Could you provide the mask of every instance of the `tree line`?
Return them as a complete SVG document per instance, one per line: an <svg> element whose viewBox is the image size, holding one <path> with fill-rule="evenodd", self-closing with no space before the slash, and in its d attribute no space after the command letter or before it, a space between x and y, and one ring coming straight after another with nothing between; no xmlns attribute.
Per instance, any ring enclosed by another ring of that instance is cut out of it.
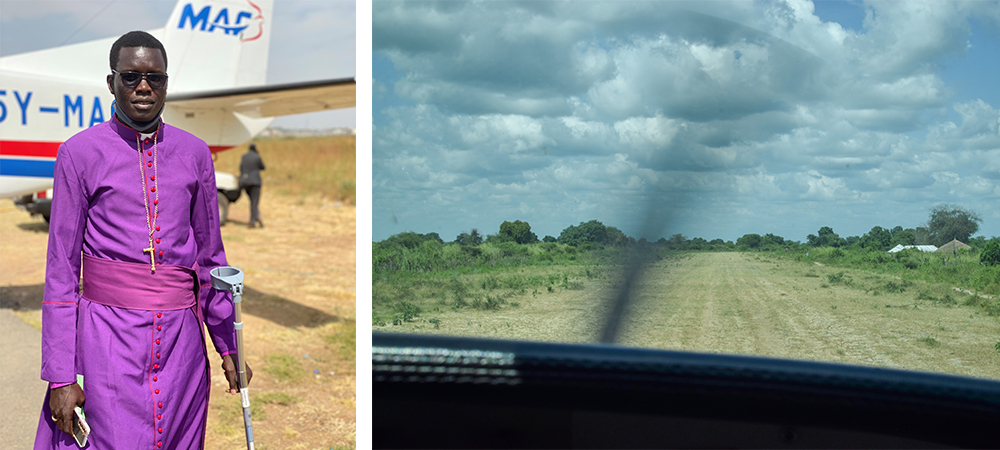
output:
<svg viewBox="0 0 1000 450"><path fill-rule="evenodd" d="M863 249L884 251L899 245L930 245L941 246L955 239L976 248L984 248L988 240L981 236L972 239L983 219L978 213L957 205L944 204L932 208L928 222L913 228L898 226L887 228L876 226L862 236L840 237L830 226L823 226L814 234L808 234L805 244L769 233L763 235L752 233L743 235L734 242L720 239L707 240L699 237L689 239L680 233L657 240L655 244L679 250L778 250L798 248L803 246L820 247L858 247ZM464 246L476 246L486 243L497 244L505 242L520 244L531 244L539 242L553 242L577 247L594 246L629 246L649 244L644 238L638 240L625 234L617 228L594 220L567 227L557 237L545 236L541 239L532 231L529 223L521 220L503 221L496 234L484 235L476 228L460 233L452 242ZM397 245L412 249L427 241L435 241L441 244L447 243L438 233L426 233L404 232L389 237L381 243L388 245Z"/></svg>
<svg viewBox="0 0 1000 450"><path fill-rule="evenodd" d="M593 220L568 227L561 232L559 237L545 236L540 240L531 230L530 224L519 219L512 222L506 220L501 224L497 233L483 236L476 227L467 232L463 231L457 236L453 242L463 246L477 246L483 244L499 244L508 242L518 244L532 244L540 242L565 244L576 247L582 247L598 245L603 246L618 246L635 245L639 243L633 238L625 235L622 231L615 227L605 225L597 220ZM380 244L395 245L410 249L418 248L423 242L430 241L442 244L447 243L435 232L423 234L412 232L405 232L390 236Z"/></svg>
<svg viewBox="0 0 1000 450"><path fill-rule="evenodd" d="M496 233L484 235L477 229L460 232L453 241L446 242L438 233L403 232L373 244L373 276L399 272L421 273L428 271L485 265L499 267L528 264L551 264L557 261L579 261L577 257L602 258L621 249L648 246L667 251L758 251L806 253L811 249L830 248L838 254L863 254L882 253L897 245L942 245L954 239L964 242L980 253L984 265L1000 264L1000 238L972 237L982 220L978 213L955 205L942 205L932 209L927 223L914 228L876 226L862 236L841 237L829 226L821 227L815 235L809 234L805 243L768 233L763 235L752 233L743 235L734 242L720 239L707 240L699 237L688 239L680 233L651 242L644 238L636 240L615 227L593 220L570 226L561 231L558 237L545 236L541 239L532 231L529 223L519 220L503 222Z"/></svg>

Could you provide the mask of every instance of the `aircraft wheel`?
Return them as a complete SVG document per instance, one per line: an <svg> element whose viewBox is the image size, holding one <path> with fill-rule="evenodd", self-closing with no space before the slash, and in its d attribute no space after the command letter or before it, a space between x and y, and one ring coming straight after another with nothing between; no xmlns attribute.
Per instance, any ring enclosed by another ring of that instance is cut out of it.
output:
<svg viewBox="0 0 1000 450"><path fill-rule="evenodd" d="M230 201L223 192L219 191L217 194L218 198L220 226L226 224L228 215Z"/></svg>

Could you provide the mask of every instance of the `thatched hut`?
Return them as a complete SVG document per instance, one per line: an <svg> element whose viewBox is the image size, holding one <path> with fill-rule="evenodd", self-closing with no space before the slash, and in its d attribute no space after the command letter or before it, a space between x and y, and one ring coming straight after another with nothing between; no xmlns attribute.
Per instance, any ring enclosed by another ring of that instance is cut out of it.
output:
<svg viewBox="0 0 1000 450"><path fill-rule="evenodd" d="M946 253L956 254L958 249L964 249L971 250L971 247L961 242L956 239L940 247L935 253L948 254Z"/></svg>

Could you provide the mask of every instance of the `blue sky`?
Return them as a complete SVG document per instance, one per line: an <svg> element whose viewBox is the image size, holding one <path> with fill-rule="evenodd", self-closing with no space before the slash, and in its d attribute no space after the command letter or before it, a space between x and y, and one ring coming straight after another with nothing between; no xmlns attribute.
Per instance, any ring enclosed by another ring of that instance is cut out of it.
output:
<svg viewBox="0 0 1000 450"><path fill-rule="evenodd" d="M595 219L638 237L656 238L681 233L688 237L735 239L747 233L773 233L799 242L826 225L842 236L862 235L874 227L920 227L935 204L954 203L981 213L980 236L1000 236L1000 82L1000 1L883 2L791 0L748 2L375 2L372 13L373 240L404 231L437 232L447 241L472 228L495 234L503 220L525 220L539 237L558 234L564 227Z"/></svg>
<svg viewBox="0 0 1000 450"><path fill-rule="evenodd" d="M88 0L61 1L43 0L0 0L0 56L4 56L121 35L129 31L163 28L177 2L169 0L120 2ZM270 44L267 83L273 84L356 77L356 9L354 0L276 0L273 12L273 32ZM274 125L292 128L319 128L356 126L356 108L339 110L280 117L275 120Z"/></svg>

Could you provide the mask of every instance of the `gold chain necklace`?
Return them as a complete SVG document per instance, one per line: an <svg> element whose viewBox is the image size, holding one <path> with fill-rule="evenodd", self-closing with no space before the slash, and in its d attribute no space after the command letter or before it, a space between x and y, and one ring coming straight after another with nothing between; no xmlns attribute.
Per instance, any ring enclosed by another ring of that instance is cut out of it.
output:
<svg viewBox="0 0 1000 450"><path fill-rule="evenodd" d="M148 198L146 177L147 173L144 167L144 159L143 154L145 150L142 146L140 132L136 133L137 141L137 147L139 150L140 172L142 179L143 198L144 202L148 233L149 247L143 250L143 253L150 252L150 257L151 271L155 273L155 258L154 260L155 247L153 244L153 238L156 221L158 217L158 198L159 192L157 188L158 184L157 175L157 140L159 128L154 132L153 167L153 190L155 197L152 216L150 213Z"/></svg>

